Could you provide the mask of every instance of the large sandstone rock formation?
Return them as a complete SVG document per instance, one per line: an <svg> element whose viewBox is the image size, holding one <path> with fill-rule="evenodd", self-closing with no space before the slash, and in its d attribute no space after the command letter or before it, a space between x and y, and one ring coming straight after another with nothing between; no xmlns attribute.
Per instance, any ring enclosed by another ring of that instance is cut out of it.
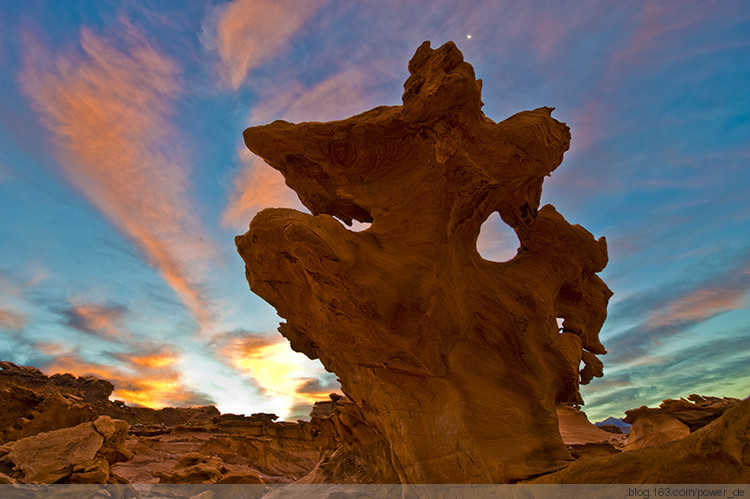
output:
<svg viewBox="0 0 750 499"><path fill-rule="evenodd" d="M286 322L279 328L294 349L316 359L340 377L342 388L374 433L385 443L391 467L400 481L415 483L468 482L505 483L557 469L571 460L558 430L555 405L581 402L577 387L603 372L596 355L606 353L598 338L611 292L596 274L607 264L606 242L569 223L550 205L539 208L543 180L560 164L570 142L569 128L551 117L551 107L522 112L496 124L481 112L481 82L452 42L434 50L425 42L411 59L402 106L380 107L339 122L292 124L280 121L244 131L246 146L282 174L312 215L288 209L265 209L254 218L247 233L235 239L251 289L273 305ZM504 263L486 261L475 250L481 224L495 211L514 229L521 243L516 257ZM335 219L373 223L367 231L351 232ZM555 318L565 319L560 333Z"/></svg>

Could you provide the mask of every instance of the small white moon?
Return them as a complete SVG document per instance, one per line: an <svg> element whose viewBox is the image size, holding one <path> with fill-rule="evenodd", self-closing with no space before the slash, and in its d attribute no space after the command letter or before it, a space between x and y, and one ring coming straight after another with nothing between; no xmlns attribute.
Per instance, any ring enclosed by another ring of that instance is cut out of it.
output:
<svg viewBox="0 0 750 499"><path fill-rule="evenodd" d="M471 39L472 37L472 35L471 34L467 34L467 39Z"/></svg>

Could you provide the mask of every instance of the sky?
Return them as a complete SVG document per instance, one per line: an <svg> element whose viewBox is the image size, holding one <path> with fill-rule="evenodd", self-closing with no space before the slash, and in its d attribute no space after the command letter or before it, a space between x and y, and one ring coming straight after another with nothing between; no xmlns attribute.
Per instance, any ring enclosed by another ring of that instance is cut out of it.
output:
<svg viewBox="0 0 750 499"><path fill-rule="evenodd" d="M241 130L280 119L294 122L340 120L379 105L400 105L409 58L425 39L435 47L454 40L483 82L484 113L497 122L528 108L556 107L553 116L571 126L572 143L561 166L546 180L541 203L555 205L568 221L608 239L610 263L601 275L614 293L600 338L609 352L603 358L606 375L581 389L591 421L622 416L625 410L695 393L745 398L750 392L750 5L745 1L537 1L254 0L169 2L120 0L0 1L0 360L38 367L47 374L63 372L104 377L117 386L112 398L151 407L215 404L224 413L274 412L284 419L307 419L312 403L339 389L335 375L290 348L278 332L276 311L249 291L233 239L262 207L304 208L279 174L243 147ZM484 225L476 248L487 260L506 261L514 255L519 241L495 213Z"/></svg>

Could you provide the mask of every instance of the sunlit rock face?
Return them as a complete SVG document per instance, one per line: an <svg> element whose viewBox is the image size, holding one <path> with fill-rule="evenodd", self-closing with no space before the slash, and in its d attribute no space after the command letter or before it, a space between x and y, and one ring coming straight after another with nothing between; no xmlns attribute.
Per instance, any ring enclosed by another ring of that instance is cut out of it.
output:
<svg viewBox="0 0 750 499"><path fill-rule="evenodd" d="M251 289L275 307L286 321L279 329L294 349L320 361L340 378L342 387L366 421L390 448L390 465L403 483L510 482L558 469L571 459L558 430L555 405L581 402L578 386L603 373L598 354L607 353L598 338L611 292L596 274L607 264L606 242L577 225L571 225L550 205L539 208L543 179L561 163L570 141L569 128L551 117L551 107L521 112L497 124L481 113L481 81L451 41L434 51L426 41L411 59L402 106L380 107L338 122L290 124L281 120L243 132L248 148L282 173L312 215L289 209L265 209L254 218L247 233L235 239ZM483 260L475 248L481 225L495 211L514 229L521 243L517 255L505 264ZM352 232L335 220L373 222L367 231ZM561 332L555 318L564 318Z"/></svg>

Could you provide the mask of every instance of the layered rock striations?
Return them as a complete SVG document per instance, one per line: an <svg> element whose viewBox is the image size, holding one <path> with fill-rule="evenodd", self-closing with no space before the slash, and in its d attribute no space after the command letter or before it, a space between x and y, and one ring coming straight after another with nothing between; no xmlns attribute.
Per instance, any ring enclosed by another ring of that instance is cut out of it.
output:
<svg viewBox="0 0 750 499"><path fill-rule="evenodd" d="M578 386L603 373L598 355L607 353L598 338L611 292L596 274L607 265L606 243L577 225L571 225L550 205L539 208L543 179L559 166L570 142L569 128L551 117L551 107L522 112L496 124L481 112L481 82L452 42L434 50L425 42L411 59L402 106L380 107L339 122L290 124L281 120L243 132L247 147L280 172L312 215L288 209L266 209L253 218L248 233L235 239L251 289L274 306L285 322L279 329L294 349L320 361L340 378L342 389L388 452L388 467L378 462L385 481L391 469L399 481L413 483L472 482L504 483L548 472L572 460L559 433L555 406L564 403L581 403ZM516 256L506 263L485 261L475 246L482 223L495 211L514 229L521 243ZM351 225L352 220L372 223L368 230L352 233L333 217ZM555 319L564 318L561 333Z"/></svg>

